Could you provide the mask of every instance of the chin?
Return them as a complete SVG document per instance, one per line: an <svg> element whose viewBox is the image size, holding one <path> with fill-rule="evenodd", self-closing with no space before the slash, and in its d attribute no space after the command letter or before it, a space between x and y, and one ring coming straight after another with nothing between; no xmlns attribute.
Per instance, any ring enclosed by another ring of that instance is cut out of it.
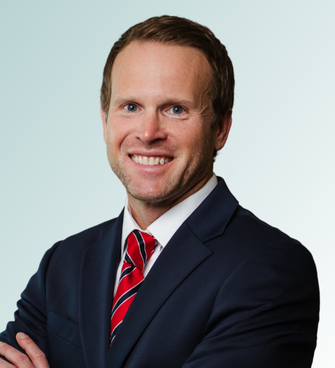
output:
<svg viewBox="0 0 335 368"><path fill-rule="evenodd" d="M147 193L142 193L137 191L133 191L126 188L128 194L137 200L140 201L152 204L159 203L160 203L169 199L172 197L172 193L151 193L145 192Z"/></svg>

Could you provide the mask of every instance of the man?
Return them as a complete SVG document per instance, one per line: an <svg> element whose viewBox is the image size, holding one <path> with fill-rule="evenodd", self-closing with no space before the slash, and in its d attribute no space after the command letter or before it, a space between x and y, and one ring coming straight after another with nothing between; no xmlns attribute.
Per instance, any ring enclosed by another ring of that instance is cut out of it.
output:
<svg viewBox="0 0 335 368"><path fill-rule="evenodd" d="M233 68L225 48L206 27L182 18L164 16L150 19L131 28L113 46L105 67L101 95L101 114L108 157L111 167L126 188L128 201L119 218L109 221L55 244L45 255L38 271L31 279L19 302L15 318L1 335L0 353L8 360L0 362L0 367L80 367L227 367L265 367L306 368L311 366L316 340L319 304L316 271L312 257L301 244L261 221L248 211L239 206L222 179L213 175L213 161L217 151L223 148L230 130L234 91Z"/></svg>

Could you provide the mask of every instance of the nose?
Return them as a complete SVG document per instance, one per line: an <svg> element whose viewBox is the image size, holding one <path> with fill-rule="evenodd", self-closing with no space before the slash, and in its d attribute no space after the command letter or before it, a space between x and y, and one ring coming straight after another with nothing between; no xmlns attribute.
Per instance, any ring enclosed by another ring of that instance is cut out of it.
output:
<svg viewBox="0 0 335 368"><path fill-rule="evenodd" d="M162 140L166 139L167 135L163 126L158 111L146 111L143 115L138 127L137 136L140 140L146 144L151 144L158 140Z"/></svg>

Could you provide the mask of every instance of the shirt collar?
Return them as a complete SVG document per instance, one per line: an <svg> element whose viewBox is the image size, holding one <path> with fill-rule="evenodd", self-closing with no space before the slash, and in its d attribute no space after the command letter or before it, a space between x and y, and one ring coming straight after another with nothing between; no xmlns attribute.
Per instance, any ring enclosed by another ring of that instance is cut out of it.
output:
<svg viewBox="0 0 335 368"><path fill-rule="evenodd" d="M197 208L216 186L218 182L216 175L214 173L211 178L201 189L173 207L150 225L145 231L155 237L155 238L162 247L165 247L174 234L182 224L195 210ZM123 253L126 240L129 234L136 229L143 231L136 222L132 216L128 204L128 198L126 201L123 221L121 249Z"/></svg>

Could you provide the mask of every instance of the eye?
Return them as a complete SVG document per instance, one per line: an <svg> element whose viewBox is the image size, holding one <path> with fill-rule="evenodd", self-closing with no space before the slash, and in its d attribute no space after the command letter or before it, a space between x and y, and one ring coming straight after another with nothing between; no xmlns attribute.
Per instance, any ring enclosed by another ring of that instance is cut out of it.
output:
<svg viewBox="0 0 335 368"><path fill-rule="evenodd" d="M128 104L124 106L124 109L130 112L136 112L138 108L137 107L135 104Z"/></svg>
<svg viewBox="0 0 335 368"><path fill-rule="evenodd" d="M184 112L184 108L180 106L176 105L177 106L174 106L170 108L170 112L174 114L180 114Z"/></svg>

